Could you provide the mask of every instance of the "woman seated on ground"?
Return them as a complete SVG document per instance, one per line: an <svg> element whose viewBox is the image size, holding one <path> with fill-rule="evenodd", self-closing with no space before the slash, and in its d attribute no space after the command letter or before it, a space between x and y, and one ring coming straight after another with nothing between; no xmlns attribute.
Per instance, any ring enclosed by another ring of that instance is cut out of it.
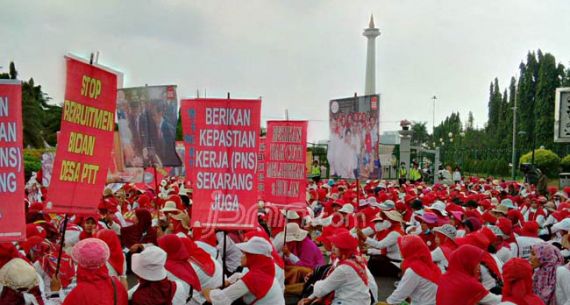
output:
<svg viewBox="0 0 570 305"><path fill-rule="evenodd" d="M77 287L74 288L65 299L62 305L84 305L88 304L109 305L128 305L128 299L126 290L118 278L110 276L106 265L110 255L110 251L108 247L102 240L94 238L87 238L77 243L73 248L71 256L77 264Z"/></svg>
<svg viewBox="0 0 570 305"><path fill-rule="evenodd" d="M491 305L497 304L502 300L500 296L490 293L480 282L481 271L480 266L484 253L480 248L468 244L461 246L453 252L449 261L447 272L441 276L438 282L438 287L436 295L436 305L478 304Z"/></svg>
<svg viewBox="0 0 570 305"><path fill-rule="evenodd" d="M371 303L371 298L368 286L368 276L366 270L366 263L363 258L358 255L358 240L346 231L330 237L336 262L332 269L324 280L318 281L314 284L313 294L309 297L299 301L298 305L307 305L320 300L325 304L362 305L366 305Z"/></svg>
<svg viewBox="0 0 570 305"><path fill-rule="evenodd" d="M314 268L324 265L324 258L321 251L308 235L308 231L301 229L297 223L289 223L287 226L287 233L285 239L286 242L282 249L285 260L285 281L286 285L300 283L304 281L305 276L312 272Z"/></svg>
<svg viewBox="0 0 570 305"><path fill-rule="evenodd" d="M503 272L504 286L502 292L502 301L499 305L544 305L544 303L533 291L533 283L532 279L533 275L533 269L527 260L519 258L513 258L506 263L503 267Z"/></svg>
<svg viewBox="0 0 570 305"><path fill-rule="evenodd" d="M269 242L260 237L254 237L244 243L235 244L245 254L242 257L242 266L248 268L248 272L240 279L234 283L227 283L229 286L223 289L204 289L203 293L207 301L214 305L229 305L236 300L241 298L246 304L267 305L285 305L284 294L275 274L275 264L272 258L272 247Z"/></svg>
<svg viewBox="0 0 570 305"><path fill-rule="evenodd" d="M403 260L401 266L403 272L403 276L396 289L387 299L387 303L396 305L401 303L411 297L411 305L436 305L435 300L437 288L437 283L441 274L439 267L433 263L429 249L422 239L415 235L407 235L399 238L398 243Z"/></svg>
<svg viewBox="0 0 570 305"><path fill-rule="evenodd" d="M167 278L167 273L165 266L167 258L167 254L161 248L154 246L148 246L141 253L133 254L132 261L132 267L133 273L137 276L138 284L129 291L131 305L185 305L190 292L178 281L172 281Z"/></svg>

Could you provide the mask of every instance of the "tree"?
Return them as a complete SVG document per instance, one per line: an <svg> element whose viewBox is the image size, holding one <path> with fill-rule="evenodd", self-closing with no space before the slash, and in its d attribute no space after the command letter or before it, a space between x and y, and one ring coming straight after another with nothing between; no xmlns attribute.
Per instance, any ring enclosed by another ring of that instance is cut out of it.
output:
<svg viewBox="0 0 570 305"><path fill-rule="evenodd" d="M428 134L427 127L427 122L414 122L411 127L412 132L413 130L412 141L412 145L419 146L425 143L431 142L430 141L430 135Z"/></svg>

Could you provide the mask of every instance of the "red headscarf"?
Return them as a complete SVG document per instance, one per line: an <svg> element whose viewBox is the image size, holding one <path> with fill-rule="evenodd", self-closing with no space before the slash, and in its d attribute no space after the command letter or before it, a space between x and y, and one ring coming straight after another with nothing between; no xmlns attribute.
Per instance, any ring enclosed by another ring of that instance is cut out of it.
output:
<svg viewBox="0 0 570 305"><path fill-rule="evenodd" d="M454 305L458 304L475 305L489 293L479 281L478 276L475 272L476 267L480 264L484 251L472 245L462 245L452 255L449 261L449 265L446 273L441 276L438 282L438 288L435 302L439 305Z"/></svg>
<svg viewBox="0 0 570 305"><path fill-rule="evenodd" d="M537 295L533 293L533 282L532 278L533 274L533 269L527 260L519 258L511 258L503 267L504 286L502 290L502 302L511 302L520 305L544 305L544 303Z"/></svg>
<svg viewBox="0 0 570 305"><path fill-rule="evenodd" d="M4 266L7 263L13 258L17 258L21 256L20 255L17 249L13 244L8 242L9 243L0 243L0 268Z"/></svg>
<svg viewBox="0 0 570 305"><path fill-rule="evenodd" d="M434 236L435 234L438 238L439 236L440 243L439 247L442 251L447 260L449 260L451 256L451 255L457 248L458 247L454 240L442 233L437 231L434 231Z"/></svg>
<svg viewBox="0 0 570 305"><path fill-rule="evenodd" d="M398 238L398 245L403 259L401 267L403 273L406 269L410 268L418 275L436 284L441 274L441 272L437 265L433 263L429 249L420 237L413 235L406 235Z"/></svg>
<svg viewBox="0 0 570 305"><path fill-rule="evenodd" d="M245 236L246 241L254 237L260 237L264 239L269 242L272 246L272 256L275 262L281 269L285 269L285 264L283 259L282 257L276 250L268 235L262 230L253 230L246 233Z"/></svg>
<svg viewBox="0 0 570 305"><path fill-rule="evenodd" d="M157 242L156 229L152 227L152 216L149 211L145 209L140 208L135 210L135 214L139 222L135 225L130 226L121 228L121 239L122 245L129 248L133 245L139 243L151 243L156 244Z"/></svg>
<svg viewBox="0 0 570 305"><path fill-rule="evenodd" d="M131 301L133 305L171 305L177 288L175 282L171 281L166 278L160 281L153 282L149 281L139 278L139 286L133 294Z"/></svg>
<svg viewBox="0 0 570 305"><path fill-rule="evenodd" d="M458 239L458 244L462 245L467 244L475 246L483 250L483 254L481 259L481 263L485 266L496 280L502 281L502 278L500 270L495 260L487 250L491 242L487 237L482 231L476 231L478 232L471 233L465 236L464 238Z"/></svg>
<svg viewBox="0 0 570 305"><path fill-rule="evenodd" d="M249 270L242 279L242 280L247 287L250 293L254 295L258 301L268 293L272 286L275 279L275 264L272 258L264 255L258 254L244 253L247 259L246 266Z"/></svg>
<svg viewBox="0 0 570 305"><path fill-rule="evenodd" d="M201 285L198 277L195 271L189 262L190 256L186 248L181 240L177 235L169 234L162 237L158 240L158 244L167 254L167 258L165 268L174 275L193 287L196 291L201 291Z"/></svg>
<svg viewBox="0 0 570 305"><path fill-rule="evenodd" d="M98 269L87 269L78 265L77 274L77 287L73 289L65 299L62 305L82 305L87 304L110 305L128 305L128 298L126 290L117 278L111 278L108 274L108 269L104 265ZM117 301L115 304L113 297L115 288L116 289ZM114 281L114 289L111 281Z"/></svg>
<svg viewBox="0 0 570 305"><path fill-rule="evenodd" d="M124 255L121 245L120 241L115 231L109 229L105 229L97 232L96 237L100 239L106 243L110 250L109 262L118 275L122 275L125 269L124 262L125 264Z"/></svg>
<svg viewBox="0 0 570 305"><path fill-rule="evenodd" d="M215 271L215 264L213 258L204 250L196 245L196 244L192 239L188 238L180 238L190 256L190 260L195 264L205 273L210 277L214 275Z"/></svg>

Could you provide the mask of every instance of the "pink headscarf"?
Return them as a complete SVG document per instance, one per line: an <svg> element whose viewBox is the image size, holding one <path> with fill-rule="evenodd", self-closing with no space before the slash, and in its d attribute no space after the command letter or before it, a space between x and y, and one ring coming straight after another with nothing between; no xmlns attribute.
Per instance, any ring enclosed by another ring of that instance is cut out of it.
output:
<svg viewBox="0 0 570 305"><path fill-rule="evenodd" d="M553 245L546 243L541 243L533 246L532 248L540 263L540 267L535 270L533 278L533 291L543 300L546 305L556 305L555 288L556 290L556 271L557 267L563 264L564 260L559 250Z"/></svg>

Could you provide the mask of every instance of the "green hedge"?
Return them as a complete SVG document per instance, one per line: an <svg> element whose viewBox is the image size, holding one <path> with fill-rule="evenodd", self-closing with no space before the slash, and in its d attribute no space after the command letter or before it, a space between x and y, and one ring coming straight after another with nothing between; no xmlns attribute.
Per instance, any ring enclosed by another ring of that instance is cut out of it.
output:
<svg viewBox="0 0 570 305"><path fill-rule="evenodd" d="M560 165L563 171L565 172L569 172L570 170L570 155L566 155L560 162Z"/></svg>
<svg viewBox="0 0 570 305"><path fill-rule="evenodd" d="M559 156L551 150L543 149L536 149L535 152L535 164L540 168L543 173L549 177L553 178L558 176L560 168L561 161ZM531 163L532 157L532 151L531 151L521 156L520 160L520 164L525 163Z"/></svg>

